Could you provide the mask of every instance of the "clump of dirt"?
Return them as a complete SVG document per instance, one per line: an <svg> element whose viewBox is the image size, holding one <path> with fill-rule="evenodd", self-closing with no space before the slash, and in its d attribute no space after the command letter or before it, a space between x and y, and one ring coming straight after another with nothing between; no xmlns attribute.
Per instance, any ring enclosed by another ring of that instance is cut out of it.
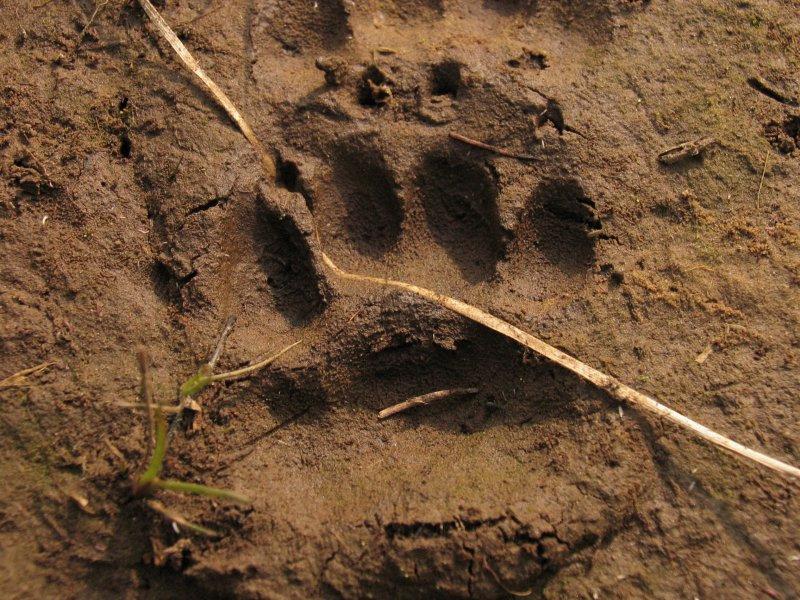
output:
<svg viewBox="0 0 800 600"><path fill-rule="evenodd" d="M373 64L368 66L362 74L358 90L358 97L359 103L365 106L377 106L386 104L392 99L392 87L393 81L381 68Z"/></svg>
<svg viewBox="0 0 800 600"><path fill-rule="evenodd" d="M784 154L790 154L800 148L800 115L789 115L781 122L772 121L765 126L765 135L769 142L779 151Z"/></svg>
<svg viewBox="0 0 800 600"><path fill-rule="evenodd" d="M463 299L518 325L746 444L797 464L800 367L797 120L782 102L747 85L757 65L769 65L771 81L788 81L800 68L796 19L787 2L702 0L675 8L670 3L617 1L435 0L167 2L158 7L207 71L229 94L276 157L280 188L266 182L254 151L153 31L136 3L114 0L95 9L92 2L24 1L0 5L0 232L0 378L44 362L54 363L22 387L1 388L0 592L3 596L266 597L657 597L791 597L800 585L796 565L800 487L692 441L668 425L651 421L498 335L410 295L343 281L325 269L322 251L350 270L409 281ZM130 497L130 478L145 456L143 413L117 405L137 398L136 346L146 345L154 359L155 393L166 403L212 348L221 325L232 314L238 317L219 368L231 370L301 339L303 344L259 375L212 388L197 398L203 411L172 439L165 475L236 490L255 499L245 507L165 493L159 499L186 518L222 533L221 539L193 538ZM471 385L481 390L377 421L378 410L416 395ZM657 153L684 141L713 135L720 147L702 160L659 166ZM450 131L533 159L517 160L451 139Z"/></svg>

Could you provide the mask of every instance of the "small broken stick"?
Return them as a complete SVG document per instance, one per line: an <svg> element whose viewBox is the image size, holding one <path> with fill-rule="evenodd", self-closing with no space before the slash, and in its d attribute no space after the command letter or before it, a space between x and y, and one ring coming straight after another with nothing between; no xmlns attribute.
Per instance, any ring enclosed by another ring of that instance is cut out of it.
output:
<svg viewBox="0 0 800 600"><path fill-rule="evenodd" d="M49 368L54 363L46 362L33 367L22 370L0 380L0 389L15 387L24 387L30 385L27 380L30 376L35 375Z"/></svg>
<svg viewBox="0 0 800 600"><path fill-rule="evenodd" d="M458 395L473 395L478 393L478 388L455 388L457 389L442 390L414 397L410 399L394 405L380 411L378 415L378 419L383 419L416 406L426 405L434 401Z"/></svg>
<svg viewBox="0 0 800 600"><path fill-rule="evenodd" d="M683 143L663 151L658 156L658 160L662 163L668 165L673 165L686 159L699 156L709 148L716 143L716 139L709 137L705 137Z"/></svg>
<svg viewBox="0 0 800 600"><path fill-rule="evenodd" d="M449 132L449 136L453 139L469 145L495 153L499 155L520 160L536 160L537 157L532 155L516 153L476 140L467 137L455 132Z"/></svg>
<svg viewBox="0 0 800 600"><path fill-rule="evenodd" d="M132 409L142 409L147 407L140 402L111 401L113 402L108 402L109 405L119 408ZM176 414L182 410L182 406L162 406L161 410L165 414Z"/></svg>
<svg viewBox="0 0 800 600"><path fill-rule="evenodd" d="M217 339L217 342L214 349L209 357L207 364L213 369L218 361L225 343L227 339L230 335L236 322L236 315L230 315L226 321L220 334Z"/></svg>

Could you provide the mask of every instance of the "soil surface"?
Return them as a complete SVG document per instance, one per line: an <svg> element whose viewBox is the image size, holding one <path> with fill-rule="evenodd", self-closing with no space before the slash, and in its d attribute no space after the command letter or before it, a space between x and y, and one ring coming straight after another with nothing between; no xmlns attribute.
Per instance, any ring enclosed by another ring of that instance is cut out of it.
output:
<svg viewBox="0 0 800 600"><path fill-rule="evenodd" d="M402 279L462 299L509 321L744 444L800 465L800 3L795 1L561 0L162 0L157 6L212 77L225 89L278 160L281 188L266 182L256 155L241 134L157 35L136 2L110 0L98 8L92 0L18 0L0 5L0 378L43 362L54 363L23 386L0 388L0 593L1 597L125 598L502 598L794 598L800 588L800 483L742 462L626 406L495 334L411 295L341 280L319 262L322 248L347 270ZM239 317L219 365L230 370L301 339L303 343L259 375L210 388L197 399L203 410L172 439L165 475L235 490L254 498L249 506L159 491L164 506L222 534L217 540L187 535L131 495L130 480L146 456L144 412L117 404L138 401L137 346L147 346L153 358L156 394L166 404L209 353L228 315ZM481 391L378 421L377 411L419 393L475 386ZM664 166L657 154L678 144L710 135L717 143L700 156ZM534 158L527 161L499 156L449 138L451 131Z"/></svg>

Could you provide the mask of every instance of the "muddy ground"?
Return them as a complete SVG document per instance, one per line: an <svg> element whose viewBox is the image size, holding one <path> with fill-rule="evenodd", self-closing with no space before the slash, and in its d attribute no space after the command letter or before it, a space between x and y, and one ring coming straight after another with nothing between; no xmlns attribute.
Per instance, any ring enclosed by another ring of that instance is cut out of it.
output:
<svg viewBox="0 0 800 600"><path fill-rule="evenodd" d="M0 389L0 593L3 597L138 598L476 597L613 598L793 598L800 587L800 484L733 458L625 406L501 337L407 294L341 281L320 264L309 210L326 249L343 268L408 280L483 307L739 441L797 465L800 461L800 107L800 2L787 0L515 1L491 0L170 0L157 4L191 50L247 116L264 144L276 153L283 191L266 183L254 151L225 115L177 62L135 3L111 0L95 15L91 0L19 0L0 3L0 312L0 378L48 360L54 364L23 387ZM303 344L260 375L207 390L193 427L176 435L167 460L168 476L239 490L255 499L248 507L160 492L164 505L224 535L216 540L187 536L130 495L130 478L145 456L143 412L114 405L137 399L136 347L145 345L153 356L157 395L166 403L209 352L226 317L239 318L220 365L232 369L302 338ZM378 422L376 411L415 394L470 385L481 391ZM702 157L665 167L656 158L663 149L703 135L718 140ZM531 162L501 157L448 138L451 131L535 157ZM549 99L558 104L570 129L559 134L557 118L534 127Z"/></svg>

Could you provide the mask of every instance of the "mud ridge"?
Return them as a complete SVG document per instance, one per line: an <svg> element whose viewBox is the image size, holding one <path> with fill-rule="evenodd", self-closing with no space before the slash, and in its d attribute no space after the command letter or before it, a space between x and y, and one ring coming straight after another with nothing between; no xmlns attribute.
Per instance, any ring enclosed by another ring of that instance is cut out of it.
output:
<svg viewBox="0 0 800 600"><path fill-rule="evenodd" d="M302 324L322 313L331 296L331 290L327 283L322 266L314 251L315 241L310 217L304 206L298 205L302 200L299 195L290 194L279 199L275 192L262 187L258 199L258 227L254 234L256 244L260 249L260 261L267 283L272 291L277 308L293 323Z"/></svg>

